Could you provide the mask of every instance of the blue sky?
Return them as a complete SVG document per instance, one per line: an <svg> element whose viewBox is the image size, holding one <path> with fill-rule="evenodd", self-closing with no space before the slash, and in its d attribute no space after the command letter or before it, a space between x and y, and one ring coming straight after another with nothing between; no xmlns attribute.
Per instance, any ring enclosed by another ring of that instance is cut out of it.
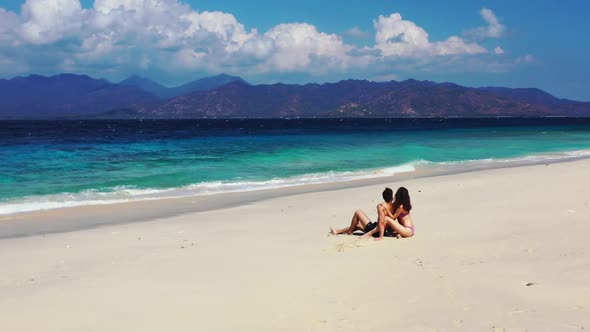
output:
<svg viewBox="0 0 590 332"><path fill-rule="evenodd" d="M590 31L590 22L584 17L590 10L588 1L421 1L369 0L363 1L301 0L297 1L189 0L3 0L0 4L0 77L9 78L19 75L73 72L118 81L132 74L138 74L169 85L223 72L241 76L254 83L284 83L331 82L349 78L378 80L417 78L422 80L449 81L469 86L539 87L559 97L590 101L590 44L584 32Z"/></svg>

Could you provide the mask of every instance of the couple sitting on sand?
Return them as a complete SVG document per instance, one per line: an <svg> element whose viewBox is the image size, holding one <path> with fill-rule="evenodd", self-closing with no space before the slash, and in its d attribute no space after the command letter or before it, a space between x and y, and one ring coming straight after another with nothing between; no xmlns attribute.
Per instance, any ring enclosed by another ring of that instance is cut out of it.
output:
<svg viewBox="0 0 590 332"><path fill-rule="evenodd" d="M367 215L361 210L357 210L354 214L350 226L346 228L338 229L331 228L331 233L335 235L345 233L349 235L358 230L363 231L365 236L377 236L374 240L381 240L387 234L398 234L402 237L412 237L415 233L415 228L410 213L412 208L408 190L404 187L400 187L395 194L395 200L392 189L386 187L382 194L385 202L377 205L378 219L377 223L371 222Z"/></svg>

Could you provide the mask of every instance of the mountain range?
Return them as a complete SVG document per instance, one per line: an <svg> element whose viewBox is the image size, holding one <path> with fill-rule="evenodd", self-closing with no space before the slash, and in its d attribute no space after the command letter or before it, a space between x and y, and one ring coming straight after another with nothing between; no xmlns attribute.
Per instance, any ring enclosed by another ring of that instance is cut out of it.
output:
<svg viewBox="0 0 590 332"><path fill-rule="evenodd" d="M537 88L466 87L451 83L440 83L413 80L381 82L361 80L346 80L335 83L298 85L294 84L251 85L241 78L224 74L197 80L175 87L167 87L145 78L133 76L119 83L114 83L101 79L95 79L85 75L62 74L49 77L34 75L6 80L0 80L0 118L6 119L61 118L273 118L300 117L304 118L323 117L421 117L478 116L590 116L590 103L557 98Z"/></svg>
<svg viewBox="0 0 590 332"><path fill-rule="evenodd" d="M143 109L157 106L165 100L186 93L217 88L230 82L238 81L248 84L240 78L223 74L193 81L177 87L169 88L145 78L133 76L119 83L113 83L103 79L95 79L85 75L63 74L48 77L37 75L32 75L25 77L16 77L10 80L0 79L0 118L77 118L94 117L114 109L126 108Z"/></svg>
<svg viewBox="0 0 590 332"><path fill-rule="evenodd" d="M239 77L232 76L225 74L221 74L216 76L199 79L190 82L176 87L166 87L149 79L134 75L120 82L120 85L138 87L156 96L161 99L165 99L196 91L201 91L212 90L228 83L238 81L248 85L246 81Z"/></svg>

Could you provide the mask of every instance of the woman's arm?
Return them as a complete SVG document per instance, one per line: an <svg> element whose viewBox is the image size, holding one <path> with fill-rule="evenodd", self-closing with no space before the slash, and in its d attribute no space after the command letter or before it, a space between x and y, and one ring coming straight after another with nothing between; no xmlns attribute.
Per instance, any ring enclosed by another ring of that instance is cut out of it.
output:
<svg viewBox="0 0 590 332"><path fill-rule="evenodd" d="M380 204L379 206L378 204L378 211L382 208L385 214L389 217L395 220L396 219L397 219L400 214L405 212L404 208L403 210L403 205L400 205L393 215L390 211L390 210L384 207Z"/></svg>
<svg viewBox="0 0 590 332"><path fill-rule="evenodd" d="M385 215L386 215L391 218L393 218L394 215L392 214L388 208L384 207L383 208Z"/></svg>
<svg viewBox="0 0 590 332"><path fill-rule="evenodd" d="M400 205L393 215L392 216L388 209L387 211L390 217L391 218L395 220L399 217L399 215L405 212L403 205Z"/></svg>

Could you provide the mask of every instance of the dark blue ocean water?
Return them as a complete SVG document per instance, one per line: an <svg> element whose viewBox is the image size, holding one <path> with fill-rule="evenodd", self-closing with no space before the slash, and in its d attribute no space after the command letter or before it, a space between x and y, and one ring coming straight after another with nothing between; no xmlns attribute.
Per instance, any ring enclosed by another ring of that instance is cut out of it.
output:
<svg viewBox="0 0 590 332"><path fill-rule="evenodd" d="M529 119L499 118L489 119L475 118L471 119L389 119L189 120L0 121L0 214L56 207L150 198L248 190L392 175L401 172L411 172L425 165L441 165L471 162L489 163L499 160L525 158L534 159L589 156L590 142L590 118L543 118Z"/></svg>

